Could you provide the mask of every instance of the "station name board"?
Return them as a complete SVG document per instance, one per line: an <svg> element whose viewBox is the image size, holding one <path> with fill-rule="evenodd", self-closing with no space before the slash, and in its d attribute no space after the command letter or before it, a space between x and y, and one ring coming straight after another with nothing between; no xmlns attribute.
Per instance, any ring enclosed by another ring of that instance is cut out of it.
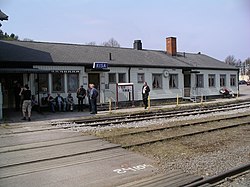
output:
<svg viewBox="0 0 250 187"><path fill-rule="evenodd" d="M108 63L106 62L94 62L93 65L93 69L107 69L108 67Z"/></svg>

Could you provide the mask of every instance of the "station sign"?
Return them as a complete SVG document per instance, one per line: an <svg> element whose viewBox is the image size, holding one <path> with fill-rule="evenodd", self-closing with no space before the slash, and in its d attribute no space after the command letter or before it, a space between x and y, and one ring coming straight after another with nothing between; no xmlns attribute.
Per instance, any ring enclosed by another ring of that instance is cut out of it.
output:
<svg viewBox="0 0 250 187"><path fill-rule="evenodd" d="M93 69L107 69L108 67L108 63L106 62L94 62L93 65Z"/></svg>

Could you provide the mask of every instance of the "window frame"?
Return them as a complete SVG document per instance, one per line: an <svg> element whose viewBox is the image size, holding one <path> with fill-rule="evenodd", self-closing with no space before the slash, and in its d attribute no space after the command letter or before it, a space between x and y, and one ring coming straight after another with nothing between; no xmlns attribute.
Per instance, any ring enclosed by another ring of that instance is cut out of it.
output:
<svg viewBox="0 0 250 187"><path fill-rule="evenodd" d="M169 74L169 88L172 89L178 89L178 74ZM175 81L176 79L176 83Z"/></svg>
<svg viewBox="0 0 250 187"><path fill-rule="evenodd" d="M236 86L236 84L237 80L236 82L237 76L234 74L230 74L230 86Z"/></svg>
<svg viewBox="0 0 250 187"><path fill-rule="evenodd" d="M160 73L153 73L152 76L152 89L163 89L163 87L162 82L163 84L162 78L162 74ZM155 78L156 76L160 78L159 79L158 83L156 81L155 83ZM155 84L159 84L157 85L159 86L155 86Z"/></svg>
<svg viewBox="0 0 250 187"><path fill-rule="evenodd" d="M145 81L145 73L137 73L137 82L140 83L144 83Z"/></svg>
<svg viewBox="0 0 250 187"><path fill-rule="evenodd" d="M216 87L216 75L214 74L208 74L208 87Z"/></svg>
<svg viewBox="0 0 250 187"><path fill-rule="evenodd" d="M220 74L220 87L224 87L227 86L226 82L226 78L227 78L226 74ZM223 83L224 83L224 84L223 85Z"/></svg>
<svg viewBox="0 0 250 187"><path fill-rule="evenodd" d="M52 73L52 92L55 93L59 92L60 93L64 93L65 91L64 79L65 79L64 73ZM59 81L57 80L60 80L61 84L61 86L59 85L61 88L62 89L54 89L56 88L56 84L59 84ZM60 79L59 79L55 80L55 77L53 76L57 76L60 75Z"/></svg>
<svg viewBox="0 0 250 187"><path fill-rule="evenodd" d="M204 74L196 74L196 88L204 88Z"/></svg>
<svg viewBox="0 0 250 187"><path fill-rule="evenodd" d="M76 91L79 87L79 74L77 73L68 73L67 76L67 92L72 92L70 93L76 92ZM76 75L76 80L70 79L69 77L73 75ZM68 81L72 80L73 84ZM74 86L72 88L72 85L76 85Z"/></svg>
<svg viewBox="0 0 250 187"><path fill-rule="evenodd" d="M126 73L118 73L118 83L126 83ZM120 79L121 77L119 76L122 76L122 80L123 79L125 79L121 81Z"/></svg>
<svg viewBox="0 0 250 187"><path fill-rule="evenodd" d="M43 74L39 74L39 81L38 79L39 83L39 87L38 90L39 88L39 93L47 93L49 90L49 74L41 73ZM48 80L44 80L44 82L45 86L43 88L43 84L44 83L40 82L43 75L47 77L45 78Z"/></svg>
<svg viewBox="0 0 250 187"><path fill-rule="evenodd" d="M109 84L116 84L116 73L108 73L108 78ZM114 80L110 81L111 80L111 76L113 76Z"/></svg>

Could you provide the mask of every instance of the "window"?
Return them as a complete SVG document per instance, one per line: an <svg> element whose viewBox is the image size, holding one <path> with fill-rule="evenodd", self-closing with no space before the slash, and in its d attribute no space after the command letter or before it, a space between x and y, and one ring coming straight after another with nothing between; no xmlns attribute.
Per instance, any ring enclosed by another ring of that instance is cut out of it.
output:
<svg viewBox="0 0 250 187"><path fill-rule="evenodd" d="M152 88L155 89L161 89L162 87L162 74L152 74Z"/></svg>
<svg viewBox="0 0 250 187"><path fill-rule="evenodd" d="M209 74L208 77L208 83L209 87L215 87L215 74Z"/></svg>
<svg viewBox="0 0 250 187"><path fill-rule="evenodd" d="M178 88L178 74L170 74L169 77L169 88Z"/></svg>
<svg viewBox="0 0 250 187"><path fill-rule="evenodd" d="M230 75L230 86L236 86L236 75Z"/></svg>
<svg viewBox="0 0 250 187"><path fill-rule="evenodd" d="M125 83L126 81L126 73L119 73L118 76L118 82L121 83Z"/></svg>
<svg viewBox="0 0 250 187"><path fill-rule="evenodd" d="M52 76L52 91L55 92L64 92L64 74L60 73L53 73Z"/></svg>
<svg viewBox="0 0 250 187"><path fill-rule="evenodd" d="M143 83L145 81L145 77L144 73L138 73L137 75L137 79L138 83Z"/></svg>
<svg viewBox="0 0 250 187"><path fill-rule="evenodd" d="M196 77L196 87L199 88L203 88L204 86L204 78L203 74L197 74Z"/></svg>
<svg viewBox="0 0 250 187"><path fill-rule="evenodd" d="M78 90L79 85L79 81L78 74L67 74L67 82L68 92L76 92L77 88Z"/></svg>
<svg viewBox="0 0 250 187"><path fill-rule="evenodd" d="M39 92L45 92L43 93L48 92L48 74L39 74Z"/></svg>
<svg viewBox="0 0 250 187"><path fill-rule="evenodd" d="M221 74L220 77L220 87L222 87L226 86L226 75L225 74Z"/></svg>
<svg viewBox="0 0 250 187"><path fill-rule="evenodd" d="M109 83L116 83L116 74L114 73L109 73Z"/></svg>

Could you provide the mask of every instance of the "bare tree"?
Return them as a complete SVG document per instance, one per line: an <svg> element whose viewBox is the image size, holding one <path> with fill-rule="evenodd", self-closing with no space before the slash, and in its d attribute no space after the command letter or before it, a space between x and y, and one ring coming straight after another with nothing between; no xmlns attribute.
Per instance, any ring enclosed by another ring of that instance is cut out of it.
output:
<svg viewBox="0 0 250 187"><path fill-rule="evenodd" d="M117 41L113 38L112 37L109 41L105 42L104 41L101 45L105 46L114 47L120 47L120 44L117 42L119 41Z"/></svg>
<svg viewBox="0 0 250 187"><path fill-rule="evenodd" d="M28 38L24 38L23 41L30 42L34 41L33 40Z"/></svg>
<svg viewBox="0 0 250 187"><path fill-rule="evenodd" d="M227 64L234 65L235 66L237 62L237 61L233 55L230 55L226 57L225 62Z"/></svg>
<svg viewBox="0 0 250 187"><path fill-rule="evenodd" d="M95 46L97 45L96 42L92 41L93 42L87 42L86 45L90 45Z"/></svg>
<svg viewBox="0 0 250 187"><path fill-rule="evenodd" d="M247 66L249 70L250 68L250 57L249 57L243 62L246 64L246 68Z"/></svg>
<svg viewBox="0 0 250 187"><path fill-rule="evenodd" d="M244 62L246 69L246 75L248 75L250 79L250 57L248 57Z"/></svg>

